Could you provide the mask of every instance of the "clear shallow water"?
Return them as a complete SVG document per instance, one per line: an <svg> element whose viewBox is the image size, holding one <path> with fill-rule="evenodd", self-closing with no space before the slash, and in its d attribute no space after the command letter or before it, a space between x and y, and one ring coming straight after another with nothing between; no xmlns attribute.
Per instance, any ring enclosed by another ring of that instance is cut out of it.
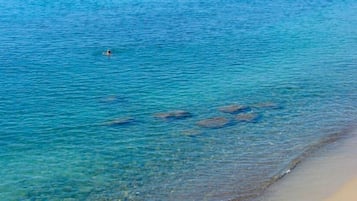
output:
<svg viewBox="0 0 357 201"><path fill-rule="evenodd" d="M291 161L311 146L332 133L338 132L356 122L357 112L357 33L357 4L352 1L337 2L321 1L317 3L276 1L272 3L235 1L91 1L87 2L7 1L0 0L0 41L2 45L0 57L0 166L0 200L131 200L227 200L238 197L249 198L257 194L273 177L286 171ZM206 118L219 116L234 117L220 112L216 108L234 103L251 106L267 102L278 104L278 108L252 108L262 116L257 123L239 123L219 129L200 129L195 122ZM191 118L167 122L154 119L153 113L184 109L194 114ZM135 119L132 123L116 127L106 126L105 123L114 119L129 116ZM109 59L101 54L110 47L114 54ZM194 136L187 136L187 132L200 133Z"/></svg>

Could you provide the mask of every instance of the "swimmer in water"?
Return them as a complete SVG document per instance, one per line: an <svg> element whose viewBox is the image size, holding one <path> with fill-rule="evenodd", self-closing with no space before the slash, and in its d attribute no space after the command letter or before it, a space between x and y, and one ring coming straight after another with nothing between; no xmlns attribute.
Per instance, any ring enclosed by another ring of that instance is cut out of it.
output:
<svg viewBox="0 0 357 201"><path fill-rule="evenodd" d="M105 51L107 52L102 53L107 56L111 56L112 54L111 50L109 49L107 50Z"/></svg>

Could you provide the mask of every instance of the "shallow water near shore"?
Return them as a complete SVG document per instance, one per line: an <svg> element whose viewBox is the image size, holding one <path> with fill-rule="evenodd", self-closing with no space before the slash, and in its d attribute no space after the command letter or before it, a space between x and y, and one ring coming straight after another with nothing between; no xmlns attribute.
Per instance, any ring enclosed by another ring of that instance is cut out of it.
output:
<svg viewBox="0 0 357 201"><path fill-rule="evenodd" d="M331 134L340 132L357 121L357 14L355 1L310 3L303 1L292 2L238 1L102 1L96 0L88 2L6 1L0 0L0 43L2 47L0 58L0 184L0 200L210 200L252 199L277 177L289 170L293 161ZM247 106L248 110L243 112L260 116L254 121L237 121L236 114L224 113L218 109L233 104ZM229 123L213 128L200 127L197 122L216 117L228 119ZM154 114L182 110L190 113L186 118L157 119ZM114 53L109 58L101 53L109 48Z"/></svg>

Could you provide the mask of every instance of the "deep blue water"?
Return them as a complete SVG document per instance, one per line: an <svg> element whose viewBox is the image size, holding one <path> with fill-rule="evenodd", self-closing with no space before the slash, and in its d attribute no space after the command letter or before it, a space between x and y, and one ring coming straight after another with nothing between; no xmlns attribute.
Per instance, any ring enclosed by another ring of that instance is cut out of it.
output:
<svg viewBox="0 0 357 201"><path fill-rule="evenodd" d="M61 1L0 0L0 196L0 200L161 200L229 200L235 198L251 198L259 194L263 187L288 169L291 161L322 139L357 122L357 3L353 1L288 1L178 0L172 1L154 0L120 0ZM256 122L235 122L218 129L200 128L196 122L211 117L225 117L234 120L234 115L221 113L217 108L233 104L239 104L251 107L248 113L260 114ZM177 120L163 121L154 117L155 113L183 109L191 113L192 117ZM106 124L114 119L128 117L134 119L128 124L113 126ZM114 55L107 57L101 53L110 47ZM256 107L268 103L276 107Z"/></svg>

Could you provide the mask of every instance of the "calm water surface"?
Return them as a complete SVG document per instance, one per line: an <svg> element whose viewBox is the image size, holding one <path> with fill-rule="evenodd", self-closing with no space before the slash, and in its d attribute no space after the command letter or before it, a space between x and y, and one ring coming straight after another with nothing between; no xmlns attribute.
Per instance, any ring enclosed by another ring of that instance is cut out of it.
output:
<svg viewBox="0 0 357 201"><path fill-rule="evenodd" d="M289 169L292 161L321 140L357 122L357 3L353 1L280 1L186 0L170 1L136 0L46 1L14 0L8 1L0 0L0 179L0 200L166 200L206 200L211 201L241 198L248 200L259 194L264 187ZM238 103L250 107L249 113L259 114L259 118L253 122L236 122L234 115L222 113L217 108ZM233 121L228 125L217 129L200 128L196 122L213 117L224 117ZM155 113L182 109L191 113L192 117L167 121L154 118ZM114 126L107 125L114 119L132 117L131 123ZM109 58L101 54L109 47L114 54Z"/></svg>

